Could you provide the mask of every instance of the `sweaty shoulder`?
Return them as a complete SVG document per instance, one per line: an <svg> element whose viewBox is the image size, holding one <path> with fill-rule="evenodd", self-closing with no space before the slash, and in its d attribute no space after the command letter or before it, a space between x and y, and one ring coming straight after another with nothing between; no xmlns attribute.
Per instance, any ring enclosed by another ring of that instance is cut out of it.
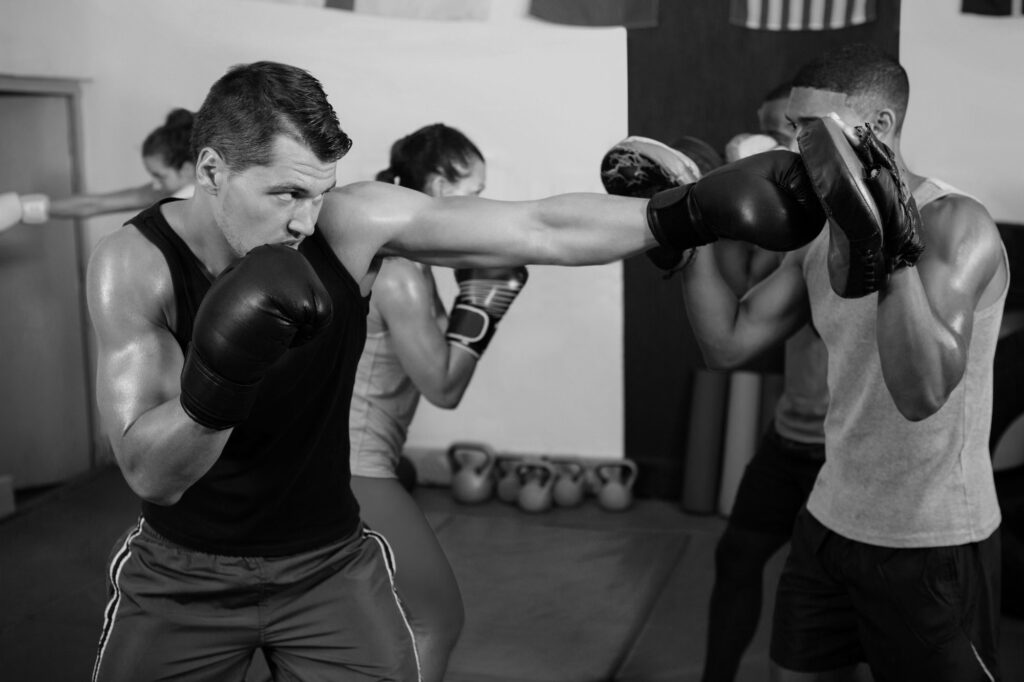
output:
<svg viewBox="0 0 1024 682"><path fill-rule="evenodd" d="M425 194L382 182L368 181L350 184L334 189L326 196L318 221L319 228L340 259L358 281L368 272L374 258L380 255L387 255L382 248L399 232L410 223L418 210L431 200Z"/></svg>
<svg viewBox="0 0 1024 682"><path fill-rule="evenodd" d="M169 326L168 311L173 310L174 291L169 268L161 251L132 225L126 225L100 240L91 255L87 271L89 306L97 322L110 315L120 317L127 316L143 318L161 326Z"/></svg>
<svg viewBox="0 0 1024 682"><path fill-rule="evenodd" d="M981 251L991 251L993 256L998 253L1001 242L997 227L985 207L975 199L962 195L952 194L932 201L920 209L923 225L922 237L927 249L977 249Z"/></svg>
<svg viewBox="0 0 1024 682"><path fill-rule="evenodd" d="M326 196L320 218L320 223L329 228L344 225L351 229L368 228L387 225L408 216L429 200L425 194L387 183L371 181L353 183L334 189Z"/></svg>
<svg viewBox="0 0 1024 682"><path fill-rule="evenodd" d="M926 246L919 264L926 267L929 261L937 261L954 265L976 281L976 285L984 290L981 302L983 306L1000 293L1008 275L1002 247L1002 241L997 228L989 213L981 203L970 197L952 194L929 203L921 209L923 226L922 240Z"/></svg>
<svg viewBox="0 0 1024 682"><path fill-rule="evenodd" d="M433 288L432 281L424 272L422 266L404 258L385 258L373 287L373 301L382 309L402 310L410 307L417 308L428 305L433 299Z"/></svg>

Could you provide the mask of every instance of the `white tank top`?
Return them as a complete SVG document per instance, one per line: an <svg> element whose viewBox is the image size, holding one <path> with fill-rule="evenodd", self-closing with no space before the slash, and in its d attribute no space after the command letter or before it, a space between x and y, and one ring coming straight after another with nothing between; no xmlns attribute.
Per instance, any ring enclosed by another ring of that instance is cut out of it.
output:
<svg viewBox="0 0 1024 682"><path fill-rule="evenodd" d="M830 401L825 423L826 460L808 500L808 510L823 524L842 536L861 542L888 547L920 547L967 544L987 538L1001 523L988 446L991 417L993 358L1008 285L995 302L976 312L964 376L937 414L914 423L901 416L884 384L876 342L877 293L858 299L842 300L832 291L827 273L828 231L824 230L810 247L803 264L814 323L828 349L828 381ZM913 193L920 207L949 194L962 194L943 182L927 179Z"/></svg>
<svg viewBox="0 0 1024 682"><path fill-rule="evenodd" d="M391 344L389 331L384 331L367 334L366 343L358 364L350 409L349 434L353 461L367 454L378 454L392 461L401 453L406 440L409 426L415 414L420 394L400 364Z"/></svg>
<svg viewBox="0 0 1024 682"><path fill-rule="evenodd" d="M364 461L365 455L379 455L394 463L402 451L421 396L420 392L403 368L393 346L390 332L372 299L367 321L367 340L358 364L350 410L349 424L352 461ZM441 325L446 323L443 306L434 298L434 314Z"/></svg>

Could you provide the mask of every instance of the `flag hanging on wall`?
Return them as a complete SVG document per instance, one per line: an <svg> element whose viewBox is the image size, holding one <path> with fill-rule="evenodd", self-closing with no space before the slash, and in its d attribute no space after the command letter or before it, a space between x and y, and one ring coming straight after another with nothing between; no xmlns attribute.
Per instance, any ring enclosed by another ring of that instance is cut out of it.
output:
<svg viewBox="0 0 1024 682"><path fill-rule="evenodd" d="M655 28L658 24L658 0L531 0L529 14L536 18L555 23L583 26L622 26L633 29L640 28Z"/></svg>
<svg viewBox="0 0 1024 682"><path fill-rule="evenodd" d="M876 0L730 0L730 24L750 29L778 31L829 30L861 25L875 20L877 16Z"/></svg>
<svg viewBox="0 0 1024 682"><path fill-rule="evenodd" d="M993 16L1011 16L1013 0L962 0L962 13L969 13Z"/></svg>

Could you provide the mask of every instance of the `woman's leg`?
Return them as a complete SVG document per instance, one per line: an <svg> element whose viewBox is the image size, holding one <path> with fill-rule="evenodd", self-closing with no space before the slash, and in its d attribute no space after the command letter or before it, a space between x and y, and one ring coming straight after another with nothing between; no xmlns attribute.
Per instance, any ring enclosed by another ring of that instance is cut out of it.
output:
<svg viewBox="0 0 1024 682"><path fill-rule="evenodd" d="M419 507L397 479L353 476L351 487L361 507L361 517L369 528L383 535L392 547L396 561L396 583L414 632L424 682L442 682L448 660L461 632L464 616L461 594L448 560L435 535Z"/></svg>

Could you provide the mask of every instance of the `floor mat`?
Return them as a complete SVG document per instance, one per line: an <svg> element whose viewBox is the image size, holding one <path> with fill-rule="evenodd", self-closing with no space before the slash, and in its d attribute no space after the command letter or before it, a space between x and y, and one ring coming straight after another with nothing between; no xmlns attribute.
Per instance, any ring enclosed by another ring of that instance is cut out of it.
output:
<svg viewBox="0 0 1024 682"><path fill-rule="evenodd" d="M452 656L446 681L559 682L593 682L612 679L647 618L653 604L688 544L688 535L681 532L595 530L524 523L523 519L449 515L432 519L458 579L465 603L466 621L462 636Z"/></svg>

